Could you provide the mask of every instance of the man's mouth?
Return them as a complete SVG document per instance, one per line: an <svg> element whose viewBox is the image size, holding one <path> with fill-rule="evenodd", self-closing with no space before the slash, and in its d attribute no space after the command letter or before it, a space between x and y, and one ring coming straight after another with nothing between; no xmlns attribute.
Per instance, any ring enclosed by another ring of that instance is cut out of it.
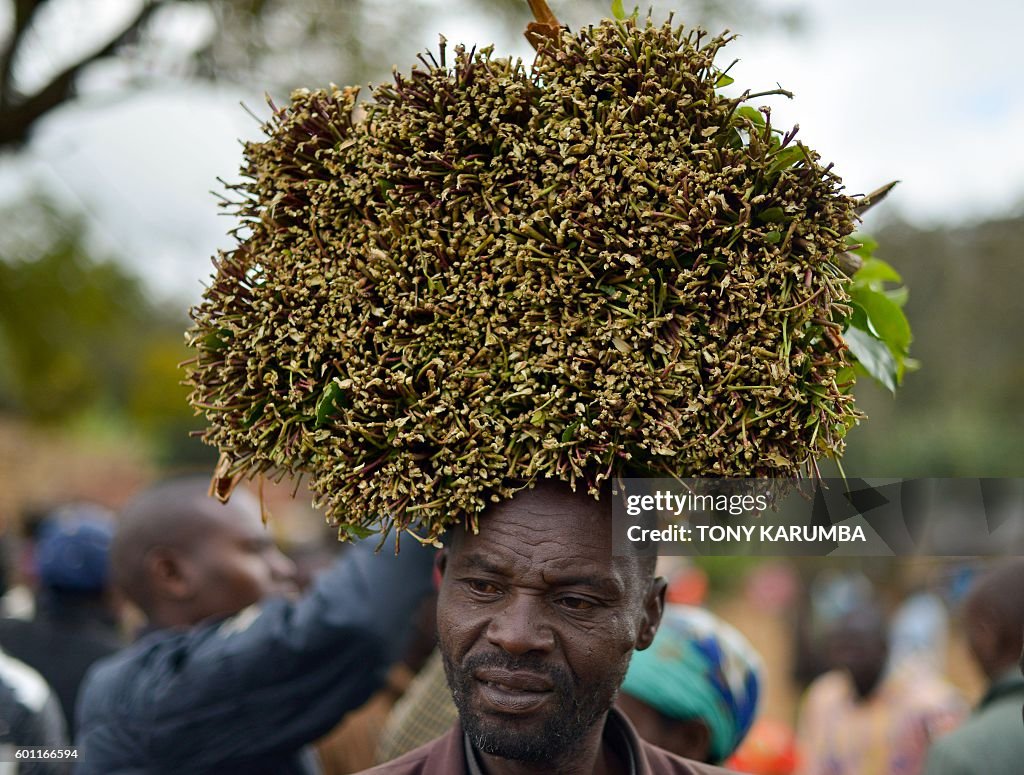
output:
<svg viewBox="0 0 1024 775"><path fill-rule="evenodd" d="M474 671L473 676L478 683L480 695L485 705L489 706L493 711L506 714L525 714L535 711L549 699L553 692L553 684L547 677L535 673L489 668L482 668Z"/></svg>

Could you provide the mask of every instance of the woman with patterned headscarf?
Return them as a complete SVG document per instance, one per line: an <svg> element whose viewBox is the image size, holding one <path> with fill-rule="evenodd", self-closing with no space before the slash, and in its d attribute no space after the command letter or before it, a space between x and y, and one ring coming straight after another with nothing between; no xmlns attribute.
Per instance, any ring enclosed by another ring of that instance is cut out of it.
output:
<svg viewBox="0 0 1024 775"><path fill-rule="evenodd" d="M706 610L682 605L668 605L652 647L634 653L618 701L619 707L628 715L642 738L681 756L711 763L720 763L733 752L749 729L756 713L759 696L761 665L759 656L739 632Z"/></svg>

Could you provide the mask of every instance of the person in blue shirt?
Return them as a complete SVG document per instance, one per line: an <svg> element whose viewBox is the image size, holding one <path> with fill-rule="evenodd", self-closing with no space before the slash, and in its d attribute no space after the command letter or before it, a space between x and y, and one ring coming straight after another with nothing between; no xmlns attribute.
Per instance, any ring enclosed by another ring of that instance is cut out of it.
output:
<svg viewBox="0 0 1024 775"><path fill-rule="evenodd" d="M319 770L309 744L330 730L346 712L360 706L385 680L387 668L400 656L415 608L430 593L433 552L407 539L396 557L392 541L376 553L377 541L363 542L350 549L301 597L295 597L294 566L275 546L261 520L258 503L245 491L236 491L227 505L208 497L205 480L186 479L160 484L137 498L123 511L111 552L113 580L147 616L150 627L130 648L96 664L87 677L78 700L79 757L75 772L84 775L183 773L309 775Z"/></svg>

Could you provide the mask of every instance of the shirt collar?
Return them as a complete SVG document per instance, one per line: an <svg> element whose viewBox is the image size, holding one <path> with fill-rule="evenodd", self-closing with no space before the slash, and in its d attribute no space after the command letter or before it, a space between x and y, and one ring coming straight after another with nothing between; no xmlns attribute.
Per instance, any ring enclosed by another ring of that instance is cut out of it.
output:
<svg viewBox="0 0 1024 775"><path fill-rule="evenodd" d="M463 745L468 775L483 775L483 771L482 766L479 760L479 756L472 744L467 733L463 732Z"/></svg>

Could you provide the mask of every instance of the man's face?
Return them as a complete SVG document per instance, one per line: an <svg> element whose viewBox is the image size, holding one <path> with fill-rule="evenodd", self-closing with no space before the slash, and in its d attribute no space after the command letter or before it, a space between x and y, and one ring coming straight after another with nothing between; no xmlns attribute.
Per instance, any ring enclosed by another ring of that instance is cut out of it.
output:
<svg viewBox="0 0 1024 775"><path fill-rule="evenodd" d="M198 618L233 614L266 597L293 595L296 589L294 564L279 551L259 517L257 509L249 508L247 503L232 503L225 506L213 505L208 508L224 510L211 520L202 537L194 541L186 561L194 592Z"/></svg>
<svg viewBox="0 0 1024 775"><path fill-rule="evenodd" d="M463 727L476 747L484 753L521 761L553 760L595 728L613 702L634 648L647 648L660 619L663 584L646 579L634 560L612 558L610 509L587 496L571 493L567 487L545 483L491 509L482 519L479 535L460 534L443 560L443 576L438 603L438 630L447 676Z"/></svg>

